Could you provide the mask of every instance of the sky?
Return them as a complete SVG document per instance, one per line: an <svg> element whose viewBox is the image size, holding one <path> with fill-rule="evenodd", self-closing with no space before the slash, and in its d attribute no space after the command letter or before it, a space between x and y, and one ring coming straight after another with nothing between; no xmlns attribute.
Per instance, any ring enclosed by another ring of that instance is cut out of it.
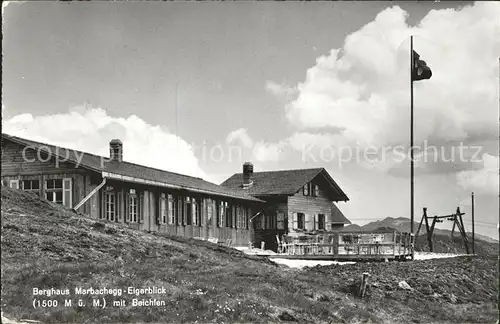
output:
<svg viewBox="0 0 500 324"><path fill-rule="evenodd" d="M422 207L427 207L430 215L452 214L459 206L464 213L466 230L471 230L471 191L475 194L476 232L498 238L499 194L498 153L500 25L500 4L493 2L207 2L67 2L3 2L2 132L107 156L109 140L119 138L124 144L124 160L204 178L218 184L241 169L245 161L253 162L255 171L325 167L351 200L337 205L353 223L362 224L387 217L409 217L410 179L408 154L410 117L409 47L412 34L414 48L433 71L431 79L414 82L415 186L415 222L420 220ZM440 227L451 228L451 222Z"/></svg>

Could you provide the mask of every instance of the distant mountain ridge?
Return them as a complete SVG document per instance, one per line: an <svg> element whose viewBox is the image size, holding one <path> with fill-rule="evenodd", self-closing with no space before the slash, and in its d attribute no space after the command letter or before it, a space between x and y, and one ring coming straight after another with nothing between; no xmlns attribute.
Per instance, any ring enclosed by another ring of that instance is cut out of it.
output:
<svg viewBox="0 0 500 324"><path fill-rule="evenodd" d="M356 224L352 224L344 227L342 231L364 231L368 232L373 231L379 231L383 229L389 230L393 230L405 232L409 232L411 227L410 225L411 223L410 219L402 217L396 218L391 217L387 217L387 218L369 223L362 226ZM475 239L484 241L490 243L499 243L499 241L495 239L485 235L475 233ZM435 235L450 236L451 238L451 230L446 230L435 228L434 233ZM425 225L423 224L420 230L419 235L425 235L426 231L425 229ZM419 222L414 222L414 231L416 232L419 226ZM459 231L455 228L455 236L460 237ZM467 232L467 235L470 241L473 233Z"/></svg>

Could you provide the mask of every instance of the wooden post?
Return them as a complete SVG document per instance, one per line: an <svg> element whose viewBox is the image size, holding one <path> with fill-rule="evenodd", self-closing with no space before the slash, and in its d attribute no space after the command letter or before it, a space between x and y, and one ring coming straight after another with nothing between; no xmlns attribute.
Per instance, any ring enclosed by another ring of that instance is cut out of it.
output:
<svg viewBox="0 0 500 324"><path fill-rule="evenodd" d="M362 299L364 297L366 290L366 286L368 282L368 277L369 279L370 274L365 272L365 273L362 274L362 277L359 291L359 295Z"/></svg>
<svg viewBox="0 0 500 324"><path fill-rule="evenodd" d="M428 237L429 242L430 252L433 252L432 236L435 226L435 225L437 222L438 221L437 216L434 216L430 231Z"/></svg>
<svg viewBox="0 0 500 324"><path fill-rule="evenodd" d="M261 243L261 250L265 250L265 243L263 240Z"/></svg>
<svg viewBox="0 0 500 324"><path fill-rule="evenodd" d="M453 224L451 234L451 238L453 242L454 233L456 222L456 215L454 215L453 218Z"/></svg>
<svg viewBox="0 0 500 324"><path fill-rule="evenodd" d="M425 222L427 234L427 238L430 250L432 253L432 239L431 235L430 228L427 215L425 213Z"/></svg>
<svg viewBox="0 0 500 324"><path fill-rule="evenodd" d="M469 255L469 249L467 236L463 222L462 214L460 211L459 207L457 207L457 211L456 212L459 218L459 222L457 219L457 227L459 227L461 232L461 233L464 243L467 255L468 253Z"/></svg>
<svg viewBox="0 0 500 324"><path fill-rule="evenodd" d="M418 236L420 230L424 219L425 216L426 218L426 213L427 209L425 206L423 209L423 215L418 228L416 233L415 236Z"/></svg>
<svg viewBox="0 0 500 324"><path fill-rule="evenodd" d="M472 254L475 254L475 233L474 212L474 194L472 191L471 196L471 200L472 208L471 212L472 220Z"/></svg>

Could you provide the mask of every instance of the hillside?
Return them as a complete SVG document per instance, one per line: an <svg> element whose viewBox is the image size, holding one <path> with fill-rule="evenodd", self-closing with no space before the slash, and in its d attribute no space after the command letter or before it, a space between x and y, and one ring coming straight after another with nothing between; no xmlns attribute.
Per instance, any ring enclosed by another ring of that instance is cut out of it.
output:
<svg viewBox="0 0 500 324"><path fill-rule="evenodd" d="M72 212L43 200L31 194L2 187L1 192L2 225L1 260L2 313L7 318L36 320L48 323L134 323L152 322L173 323L185 322L194 323L276 322L293 321L303 323L379 323L436 322L445 323L489 321L496 321L496 297L497 259L484 257L455 258L453 262L438 260L417 261L404 263L374 263L317 267L310 271L294 270L276 264L264 258L248 256L236 250L206 242L137 231L117 224L103 223ZM407 280L410 284L414 275L402 270L409 267L417 269L423 274L431 271L442 272L443 277L429 276L428 284L440 287L435 289L436 295L424 295L420 290L406 291L398 288L398 281ZM353 285L367 268L373 275L374 284L365 299L358 298ZM74 290L79 287L86 289L122 289L121 296L116 295L76 295ZM69 296L45 296L33 295L33 288L41 289L70 290ZM159 294L147 292L139 296L127 294L127 287L143 288L160 287L165 293ZM147 301L151 298L165 304L139 307L130 305L134 298ZM55 307L33 307L33 300L57 300L60 304ZM92 299L98 299L105 308L92 306ZM434 308L432 313L420 312L430 304ZM64 299L72 299L72 306L64 307ZM122 302L126 304L112 305L113 301ZM388 271L380 272L378 266ZM78 299L83 301L82 305L77 304Z"/></svg>
<svg viewBox="0 0 500 324"><path fill-rule="evenodd" d="M388 217L384 219L372 222L361 226L354 224L346 226L343 230L344 232L353 231L379 232L382 231L398 231L409 232L411 227L411 223L409 219L401 217L397 218ZM453 240L451 238L451 231L435 228L433 236L434 247L434 252L443 252L464 253L465 249L460 234L456 229ZM499 242L487 236L475 233L475 240L476 244L475 248L475 253L497 255L498 251ZM422 227L420 231L419 236L416 241L416 249L419 251L428 251L428 247L427 242L425 228ZM470 242L470 246L472 252L472 233L467 233ZM418 229L419 223L414 222L414 231Z"/></svg>

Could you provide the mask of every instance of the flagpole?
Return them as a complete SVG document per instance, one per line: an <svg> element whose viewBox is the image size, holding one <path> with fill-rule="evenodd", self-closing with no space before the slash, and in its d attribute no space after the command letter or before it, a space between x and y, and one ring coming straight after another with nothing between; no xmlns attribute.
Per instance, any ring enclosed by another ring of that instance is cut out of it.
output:
<svg viewBox="0 0 500 324"><path fill-rule="evenodd" d="M413 153L414 137L414 106L413 83L413 66L414 62L413 51L413 37L411 34L410 39L410 226L411 234L415 233L414 232L414 157Z"/></svg>
<svg viewBox="0 0 500 324"><path fill-rule="evenodd" d="M471 202L472 208L471 212L472 220L472 254L475 254L475 220L474 199L474 192L472 192L471 195Z"/></svg>

